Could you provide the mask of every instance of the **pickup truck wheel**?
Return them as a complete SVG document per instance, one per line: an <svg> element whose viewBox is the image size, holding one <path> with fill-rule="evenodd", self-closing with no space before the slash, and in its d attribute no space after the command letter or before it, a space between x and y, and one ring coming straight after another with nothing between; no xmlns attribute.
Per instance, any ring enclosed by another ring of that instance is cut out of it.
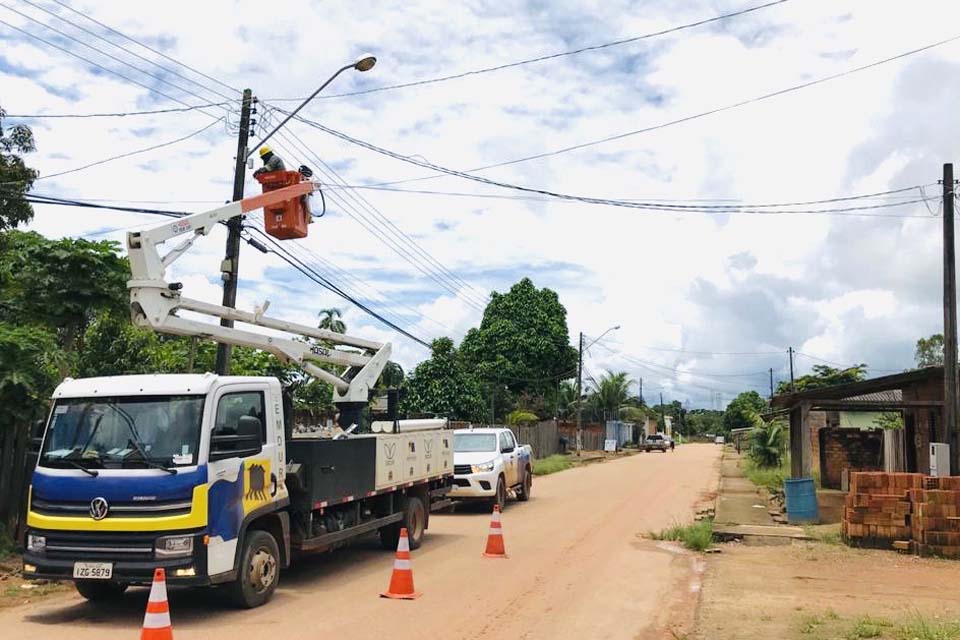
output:
<svg viewBox="0 0 960 640"><path fill-rule="evenodd" d="M104 581L77 581L75 584L77 590L84 599L93 602L101 602L119 599L122 594L126 591L128 585L123 583Z"/></svg>
<svg viewBox="0 0 960 640"><path fill-rule="evenodd" d="M279 550L275 538L265 531L255 530L247 532L241 554L238 579L230 585L232 598L237 605L243 608L255 608L265 603L272 597L279 580Z"/></svg>
<svg viewBox="0 0 960 640"><path fill-rule="evenodd" d="M524 480L521 486L516 491L517 500L521 502L527 502L530 498L532 487L532 472L530 467L526 467L524 474Z"/></svg>
<svg viewBox="0 0 960 640"><path fill-rule="evenodd" d="M501 475L498 480L496 491L495 495L490 502L491 509L494 505L499 506L499 508L502 513L506 505L507 492L504 477Z"/></svg>
<svg viewBox="0 0 960 640"><path fill-rule="evenodd" d="M421 547L426 526L426 511L423 501L418 497L409 497L406 503L402 521L380 528L378 532L382 549L390 551L396 551L398 545L401 528L407 528L409 545L412 550Z"/></svg>

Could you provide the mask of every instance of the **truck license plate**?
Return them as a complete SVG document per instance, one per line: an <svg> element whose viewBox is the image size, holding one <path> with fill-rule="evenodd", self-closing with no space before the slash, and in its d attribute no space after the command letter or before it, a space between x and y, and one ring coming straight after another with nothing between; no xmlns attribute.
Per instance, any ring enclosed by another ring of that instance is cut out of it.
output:
<svg viewBox="0 0 960 640"><path fill-rule="evenodd" d="M91 579L108 580L112 578L112 563L84 562L75 562L73 570L73 577L77 579Z"/></svg>

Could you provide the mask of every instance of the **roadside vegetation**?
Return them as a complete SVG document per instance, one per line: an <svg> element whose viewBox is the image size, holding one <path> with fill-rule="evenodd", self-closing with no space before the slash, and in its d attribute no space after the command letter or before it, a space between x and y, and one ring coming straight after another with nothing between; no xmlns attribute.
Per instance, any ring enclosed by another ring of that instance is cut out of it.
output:
<svg viewBox="0 0 960 640"><path fill-rule="evenodd" d="M651 532L650 537L655 540L680 541L686 549L700 552L704 551L712 545L713 539L713 519L705 519L688 525L674 525L659 532Z"/></svg>
<svg viewBox="0 0 960 640"><path fill-rule="evenodd" d="M947 620L936 617L922 615L918 613L897 621L871 616L862 616L850 619L843 618L831 609L820 615L806 615L801 618L799 626L799 637L814 640L861 640L866 639L889 640L960 640L960 620Z"/></svg>
<svg viewBox="0 0 960 640"><path fill-rule="evenodd" d="M7 531L3 524L0 524L0 561L7 559L16 552L16 546L11 536Z"/></svg>
<svg viewBox="0 0 960 640"><path fill-rule="evenodd" d="M574 462L569 455L559 454L555 454L542 459L535 460L533 466L533 474L537 476L547 475L568 469L574 466Z"/></svg>

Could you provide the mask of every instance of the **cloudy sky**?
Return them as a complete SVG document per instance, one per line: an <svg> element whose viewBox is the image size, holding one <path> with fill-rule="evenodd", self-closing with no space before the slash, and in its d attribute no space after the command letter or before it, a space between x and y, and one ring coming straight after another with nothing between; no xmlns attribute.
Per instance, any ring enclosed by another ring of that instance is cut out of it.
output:
<svg viewBox="0 0 960 640"><path fill-rule="evenodd" d="M290 124L272 145L291 165L309 164L323 183L384 188L326 188L328 214L311 226L308 240L284 243L290 251L418 337L461 336L480 319L483 299L526 276L557 291L567 310L572 341L622 326L588 351L586 374L618 368L644 380L644 394L711 408L752 387L766 394L769 367L778 380L788 375L786 349L797 348L799 374L819 362L869 364L874 375L911 366L915 340L942 329L938 180L958 138L960 40L821 84L678 124L592 146L474 173L501 182L576 195L703 206L821 200L925 185L890 196L796 207L804 211L885 205L851 212L773 214L655 211L554 200L433 172L416 161L467 171L666 123L873 63L957 36L960 4L942 1L791 0L740 16L642 40L451 80L356 95L338 95L441 77L630 38L763 4L734 1L317 2L169 2L158 5L86 1L10 0L0 13L0 105L12 115L149 111L220 102L205 109L110 118L11 119L32 125L39 149L28 160L41 174L36 193L186 211L210 209L231 196L239 91L249 86L259 98L257 136L338 68L369 52L379 59L370 73L346 72L302 113L311 120L415 160L403 162L336 138L301 121ZM340 306L352 334L395 342L395 358L408 370L428 352L315 285L277 258L244 246L240 307L271 300L271 314L312 324L320 308ZM46 235L122 240L124 230L157 222L147 215L37 205L32 228ZM216 231L174 267L190 296L217 302L224 237ZM180 142L75 172L91 162L184 138ZM248 175L247 193L259 187Z"/></svg>

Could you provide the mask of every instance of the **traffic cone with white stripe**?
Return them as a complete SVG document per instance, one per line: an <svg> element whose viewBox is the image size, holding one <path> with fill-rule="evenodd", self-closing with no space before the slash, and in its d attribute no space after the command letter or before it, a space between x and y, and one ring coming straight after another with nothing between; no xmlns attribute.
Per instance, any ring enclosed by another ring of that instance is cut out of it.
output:
<svg viewBox="0 0 960 640"><path fill-rule="evenodd" d="M500 506L495 504L490 525L486 549L482 556L489 558L507 558L502 531Z"/></svg>
<svg viewBox="0 0 960 640"><path fill-rule="evenodd" d="M392 574L388 590L380 595L385 598L398 599L407 599L411 600L420 597L421 593L415 591L414 586L409 542L407 529L402 527L401 531Z"/></svg>
<svg viewBox="0 0 960 640"><path fill-rule="evenodd" d="M165 579L165 569L156 567L147 605L141 636L141 640L173 640L171 624Z"/></svg>

